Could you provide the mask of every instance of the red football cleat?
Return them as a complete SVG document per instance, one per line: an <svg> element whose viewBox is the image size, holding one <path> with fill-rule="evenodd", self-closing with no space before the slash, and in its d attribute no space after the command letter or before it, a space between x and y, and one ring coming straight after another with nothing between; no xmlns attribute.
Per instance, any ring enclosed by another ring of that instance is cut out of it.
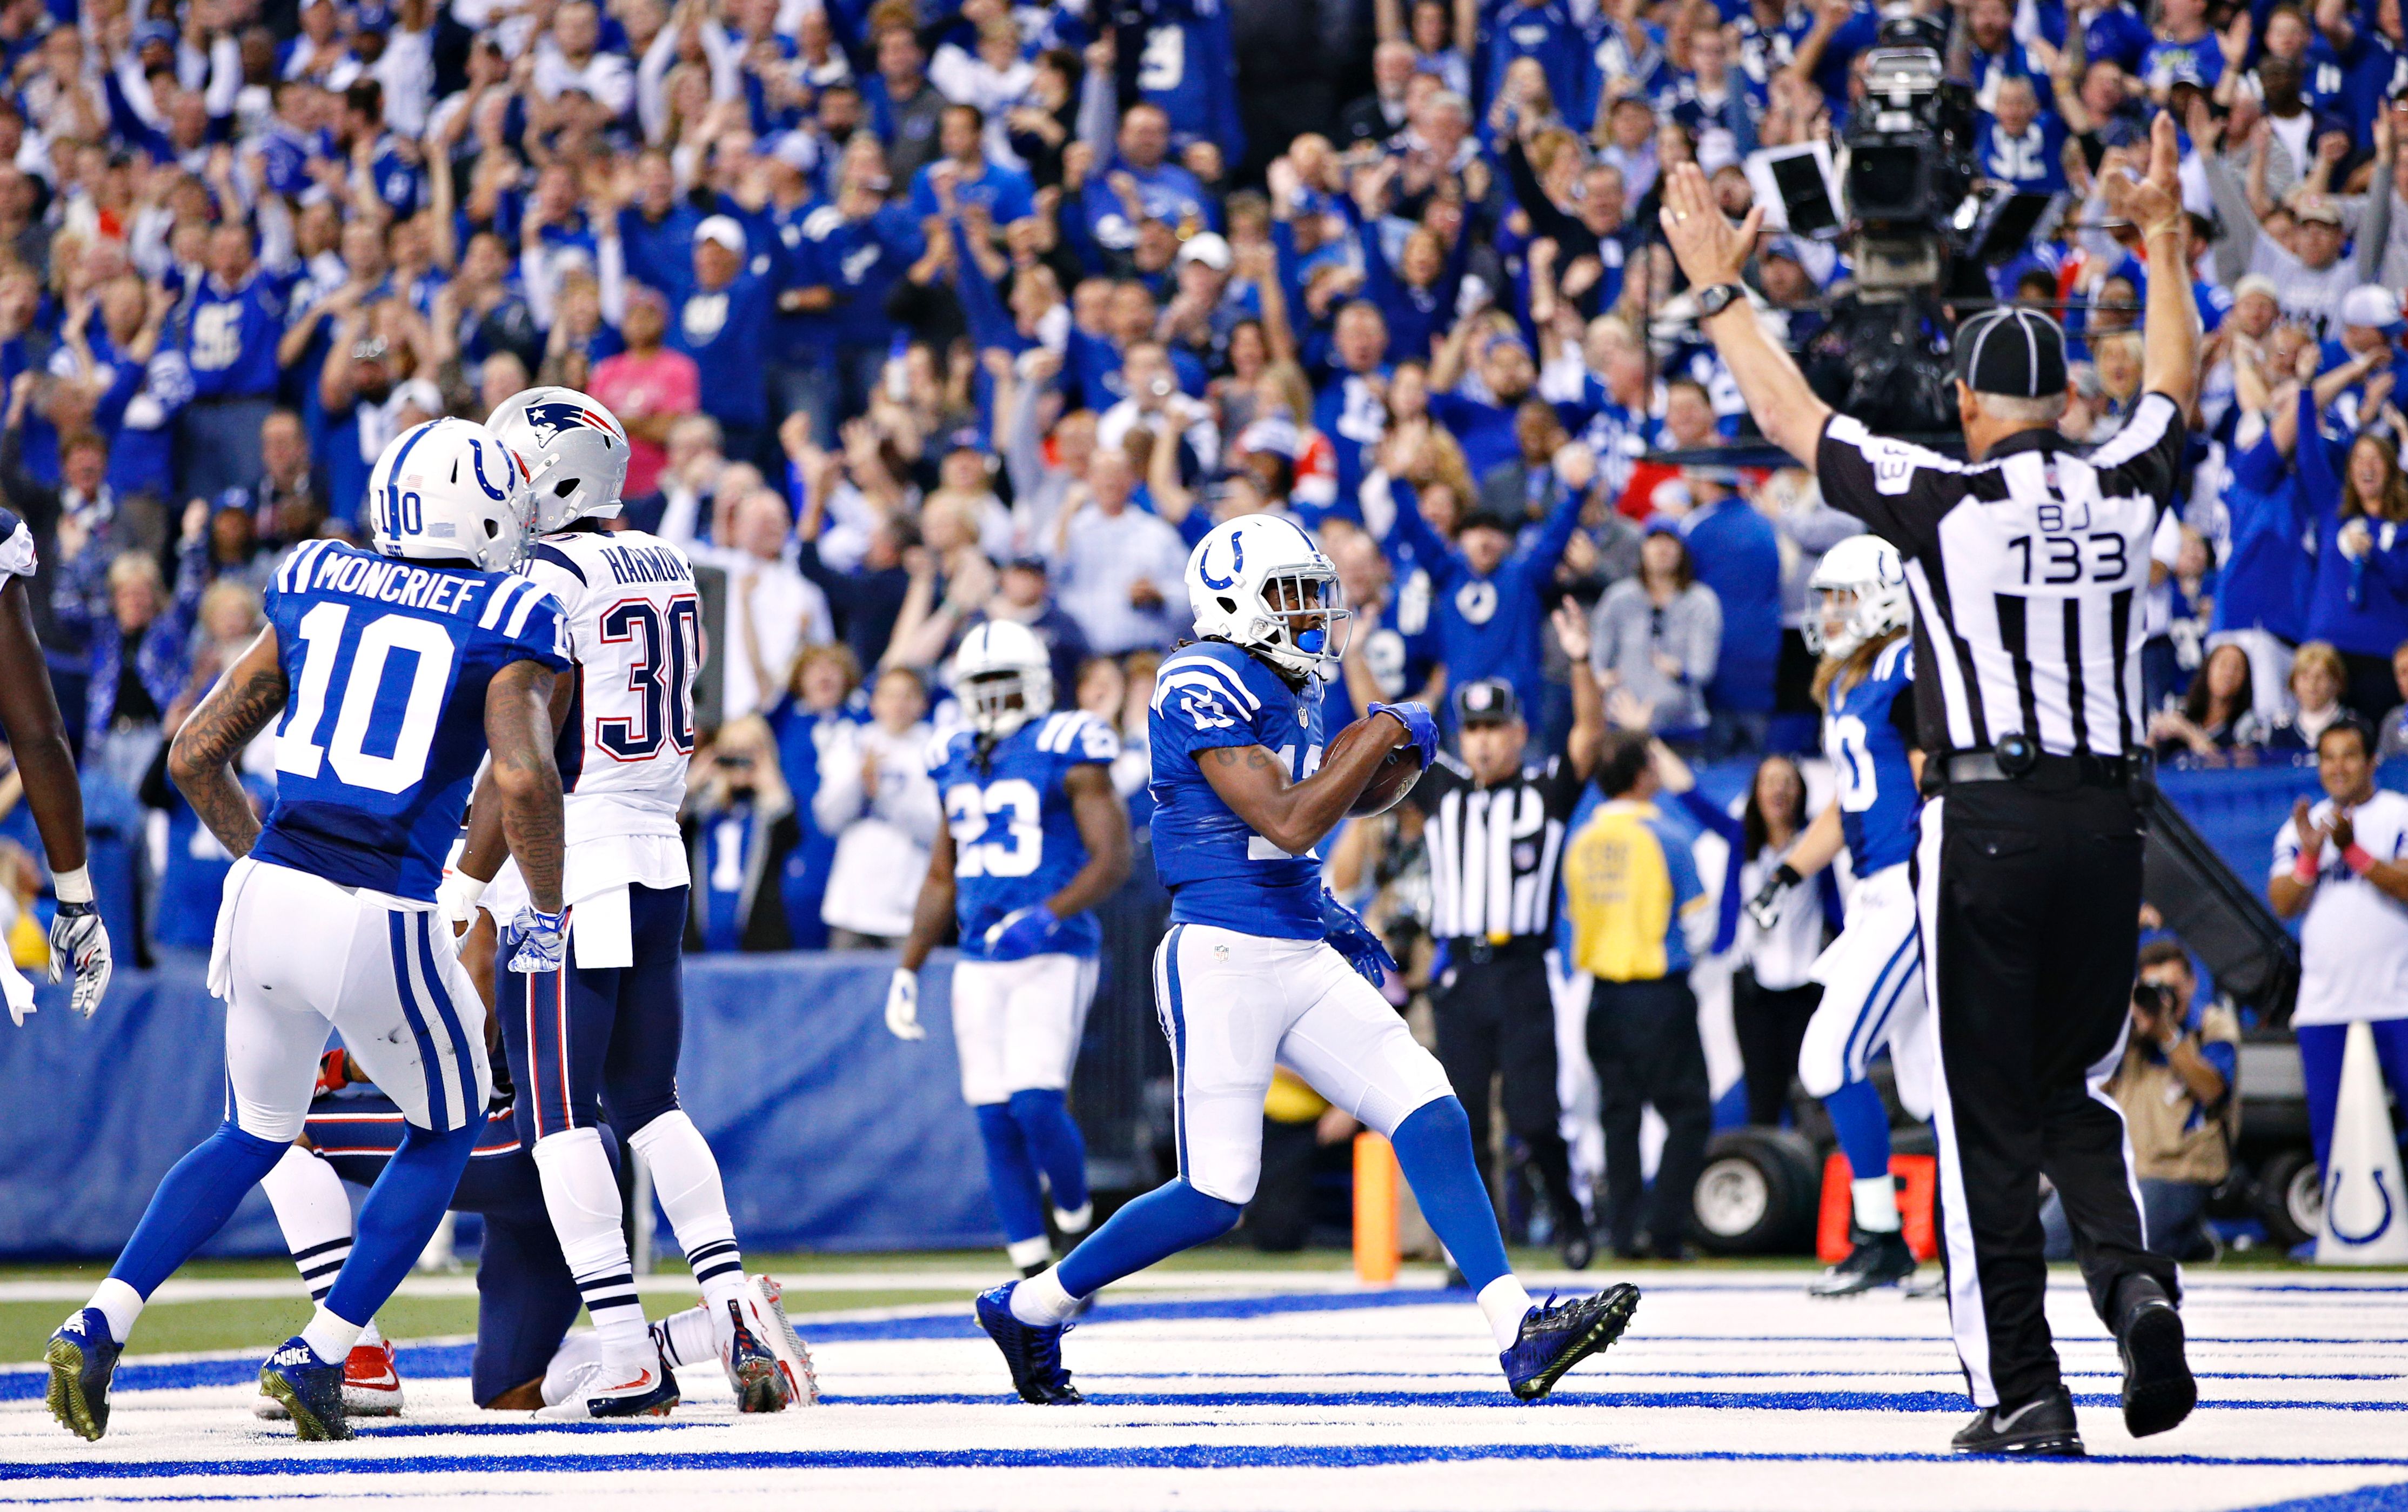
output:
<svg viewBox="0 0 2408 1512"><path fill-rule="evenodd" d="M357 1344L346 1358L343 1386L346 1412L351 1416L399 1416L403 1408L403 1388L395 1368L394 1346L388 1341Z"/></svg>

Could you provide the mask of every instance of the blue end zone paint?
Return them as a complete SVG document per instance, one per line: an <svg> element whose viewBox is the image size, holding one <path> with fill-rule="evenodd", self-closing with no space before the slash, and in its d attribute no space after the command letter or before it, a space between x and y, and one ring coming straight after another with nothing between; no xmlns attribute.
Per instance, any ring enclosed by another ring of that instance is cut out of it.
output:
<svg viewBox="0 0 2408 1512"><path fill-rule="evenodd" d="M2247 1512L2408 1512L2408 1482L2367 1487L2329 1495L2287 1501L2251 1509Z"/></svg>
<svg viewBox="0 0 2408 1512"><path fill-rule="evenodd" d="M204 1476L246 1477L452 1474L506 1471L512 1474L968 1468L1017 1469L1089 1468L1197 1470L1263 1468L1346 1468L1481 1462L1575 1462L1786 1463L1964 1463L1950 1453L1642 1451L1607 1446L1526 1443L1460 1446L1350 1445L1166 1445L1107 1448L968 1449L868 1451L831 1449L710 1453L658 1451L581 1455L439 1456L363 1459L334 1455L299 1459L64 1462L0 1465L0 1481L61 1480L129 1481ZM2030 1462L2036 1469L2116 1463L2160 1466L2403 1468L2408 1461L2394 1459L2093 1454L2086 1459ZM2284 1504L2284 1512L2400 1512L2408 1501L2361 1503L2335 1500ZM2385 1491L2408 1492L2407 1484Z"/></svg>

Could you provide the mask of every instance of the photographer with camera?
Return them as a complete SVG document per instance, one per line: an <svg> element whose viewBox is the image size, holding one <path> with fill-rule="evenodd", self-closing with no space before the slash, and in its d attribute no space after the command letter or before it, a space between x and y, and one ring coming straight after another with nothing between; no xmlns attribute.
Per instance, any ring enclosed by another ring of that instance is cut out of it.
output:
<svg viewBox="0 0 2408 1512"><path fill-rule="evenodd" d="M2130 1025L2120 1063L2104 1086L2124 1114L2150 1249L2178 1262L2212 1259L2214 1250L2201 1222L2207 1200L2229 1174L2237 1120L2236 1076L2240 1023L2230 1006L2220 999L2193 1009L2197 982L2189 958L2178 942L2155 940L2142 949L2129 1008ZM2041 1209L2050 1260L2073 1259L2073 1241L2061 1199L2053 1191Z"/></svg>
<svg viewBox="0 0 2408 1512"><path fill-rule="evenodd" d="M1914 663L1926 805L1914 872L1939 1050L1933 1086L1951 1322L1977 1415L1953 1440L1960 1453L2073 1455L2084 1450L2042 1307L2046 1278L2037 1212L2042 1168L2064 1198L2095 1308L2116 1335L2125 1366L2123 1417L2135 1437L2164 1432L2186 1418L2198 1395L2185 1356L2174 1262L2146 1250L2119 1117L2090 1091L2116 1066L2137 938L2142 875L2142 651L2151 540L2174 491L2198 377L2198 316L2185 279L2149 280L2142 399L2112 443L2086 455L2057 430L2071 395L2063 329L2044 314L2006 306L1984 310L1956 331L1954 398L1970 463L1869 433L1859 421L1832 412L1754 316L1740 282L1765 215L1760 205L1733 228L1693 164L1670 173L1659 221L1697 295L1701 322L1767 437L1815 470L1826 498L1899 549L1914 602ZM2186 250L2174 121L2161 116L2153 131L2146 178L2111 177L2110 210L2139 227L2154 265L2181 266Z"/></svg>

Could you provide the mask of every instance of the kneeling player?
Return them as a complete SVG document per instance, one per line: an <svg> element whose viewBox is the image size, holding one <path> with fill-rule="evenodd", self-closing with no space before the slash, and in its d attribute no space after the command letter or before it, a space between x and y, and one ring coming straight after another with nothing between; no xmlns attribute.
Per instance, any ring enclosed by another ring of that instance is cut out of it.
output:
<svg viewBox="0 0 2408 1512"><path fill-rule="evenodd" d="M1811 974L1825 989L1801 1046L1799 1076L1806 1091L1822 1099L1852 1171L1853 1247L1850 1255L1809 1288L1815 1296L1849 1295L1912 1277L1917 1264L1905 1241L1889 1162L1888 1118L1879 1091L1868 1078L1870 1061L1886 1045L1892 1053L1899 1099L1918 1120L1929 1116L1930 1052L1914 898L1909 865L1918 836L1920 753L1914 750L1913 656L1906 636L1911 609L1897 549L1874 535L1859 535L1835 544L1809 580L1815 601L1805 633L1823 657L1816 687L1825 708L1824 745L1838 779L1838 798L1815 819L1749 908L1770 913L1774 894L1828 865L1844 842L1856 877L1845 904L1843 932L1817 959Z"/></svg>
<svg viewBox="0 0 2408 1512"><path fill-rule="evenodd" d="M480 1214L485 1226L477 1272L479 1319L471 1372L472 1400L495 1411L557 1408L569 1398L584 1366L601 1359L597 1333L568 1333L583 1302L546 1211L541 1179L505 1100L490 1111L450 1205L452 1211ZM303 1137L262 1183L305 1283L319 1301L353 1241L351 1211L342 1184L372 1185L401 1141L404 1116L389 1098L361 1088L360 1068L342 1049L328 1052ZM749 1329L777 1357L781 1388L789 1403L816 1402L817 1388L808 1349L784 1315L778 1282L764 1276L747 1278L739 1304ZM402 1410L403 1390L390 1344L363 1335L347 1366L343 1391L350 1414L394 1415ZM717 1347L715 1318L698 1305L648 1325L653 1346L666 1366L719 1362L741 1405L746 1392ZM261 1417L284 1417L281 1404L264 1394L254 1407ZM617 1142L605 1129L606 1152L615 1165Z"/></svg>
<svg viewBox="0 0 2408 1512"><path fill-rule="evenodd" d="M952 1009L964 1095L978 1118L992 1191L1012 1263L1032 1276L1053 1261L1039 1178L1050 1186L1055 1224L1067 1236L1084 1233L1091 1216L1083 1144L1064 1096L1095 988L1099 930L1090 909L1125 880L1130 864L1129 820L1109 775L1120 748L1111 731L1082 711L1055 713L1049 657L1035 635L1018 623L996 620L971 629L956 654L951 678L972 726L936 744L927 763L945 805L949 827L939 831L888 1000L887 1025L899 1037L917 1040L917 972L957 908L962 958L953 975Z"/></svg>
<svg viewBox="0 0 2408 1512"><path fill-rule="evenodd" d="M1332 1103L1390 1139L1426 1216L1476 1292L1515 1396L1538 1399L1573 1364L1621 1335L1639 1298L1627 1284L1559 1305L1537 1307L1510 1270L1491 1201L1473 1154L1468 1118L1435 1058L1417 1044L1375 985L1394 964L1374 934L1323 890L1315 848L1343 818L1394 750L1412 747L1426 767L1439 738L1427 707L1373 704L1366 731L1323 765L1322 687L1343 649L1336 569L1294 523L1252 515L1219 525L1194 550L1184 574L1200 641L1176 651L1157 671L1151 725L1157 866L1172 896L1172 926L1156 953L1156 1001L1173 1054L1180 1177L1123 1207L1054 1268L981 1295L975 1314L1003 1352L1021 1396L1036 1404L1081 1401L1059 1355L1065 1322L1100 1287L1230 1230L1254 1194L1260 1168L1262 1109L1275 1064L1286 1064Z"/></svg>

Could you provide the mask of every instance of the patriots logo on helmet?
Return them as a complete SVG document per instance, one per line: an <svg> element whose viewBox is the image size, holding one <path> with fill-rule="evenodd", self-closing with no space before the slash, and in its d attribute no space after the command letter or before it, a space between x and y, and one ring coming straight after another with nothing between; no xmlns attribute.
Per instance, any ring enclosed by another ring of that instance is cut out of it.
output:
<svg viewBox="0 0 2408 1512"><path fill-rule="evenodd" d="M547 444L564 431L578 428L592 428L603 433L611 444L618 444L619 433L607 418L592 409L569 401L550 401L528 406L523 414L528 425L540 434Z"/></svg>

